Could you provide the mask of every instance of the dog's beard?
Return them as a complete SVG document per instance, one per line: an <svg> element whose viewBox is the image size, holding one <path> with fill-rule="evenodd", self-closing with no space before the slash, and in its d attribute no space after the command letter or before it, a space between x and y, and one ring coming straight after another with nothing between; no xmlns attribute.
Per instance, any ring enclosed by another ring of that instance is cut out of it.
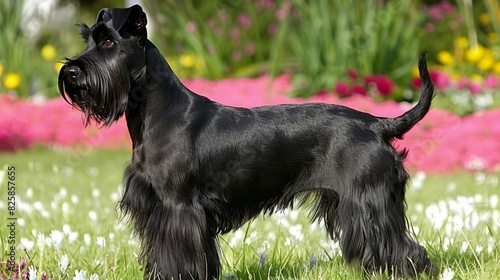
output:
<svg viewBox="0 0 500 280"><path fill-rule="evenodd" d="M58 84L59 91L63 98L71 105L84 113L85 120L84 121L85 126L89 125L92 120L105 126L109 126L121 116L125 112L127 105L128 94L131 84L127 68L125 64L116 59L111 59L105 62L100 59L96 59L92 54L85 57L85 59L67 60L59 73ZM66 76L64 72L67 65L75 65L79 67L81 72L75 80Z"/></svg>

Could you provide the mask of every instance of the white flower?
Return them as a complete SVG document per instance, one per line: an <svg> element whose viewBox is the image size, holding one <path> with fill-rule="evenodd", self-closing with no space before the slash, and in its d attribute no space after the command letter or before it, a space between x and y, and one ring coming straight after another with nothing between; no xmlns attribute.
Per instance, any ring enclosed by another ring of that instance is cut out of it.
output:
<svg viewBox="0 0 500 280"><path fill-rule="evenodd" d="M94 273L95 274L92 274L90 275L89 280L99 280L99 276L98 275Z"/></svg>
<svg viewBox="0 0 500 280"><path fill-rule="evenodd" d="M62 227L63 231L68 237L68 239L69 243L70 243L74 242L77 238L78 236L78 232L74 232L72 231L70 226L66 224Z"/></svg>
<svg viewBox="0 0 500 280"><path fill-rule="evenodd" d="M232 238L231 239L229 243L229 245L231 248L240 243L242 240L244 236L244 232L240 229L239 229L235 231Z"/></svg>
<svg viewBox="0 0 500 280"><path fill-rule="evenodd" d="M102 248L104 248L106 245L106 241L104 237L100 236L99 235L96 239L96 244Z"/></svg>
<svg viewBox="0 0 500 280"><path fill-rule="evenodd" d="M52 230L50 234L51 241L52 246L53 246L58 249L59 249L64 237L63 232L56 230Z"/></svg>
<svg viewBox="0 0 500 280"><path fill-rule="evenodd" d="M67 203L66 201L62 203L61 208L62 212L64 213L68 213L70 211L70 207L68 201Z"/></svg>
<svg viewBox="0 0 500 280"><path fill-rule="evenodd" d="M28 267L29 273L29 277L30 275L29 279L37 279L37 271L36 267L35 267L31 265Z"/></svg>
<svg viewBox="0 0 500 280"><path fill-rule="evenodd" d="M491 208L495 209L497 206L499 201L499 197L496 195L492 195L490 198L490 204Z"/></svg>
<svg viewBox="0 0 500 280"><path fill-rule="evenodd" d="M28 250L28 251L32 249L34 245L34 242L29 240L25 238L21 238L20 243L22 248Z"/></svg>
<svg viewBox="0 0 500 280"><path fill-rule="evenodd" d="M78 235L78 232L69 232L68 235L68 241L69 243L73 243L78 237L79 233Z"/></svg>
<svg viewBox="0 0 500 280"><path fill-rule="evenodd" d="M25 196L28 198L32 198L33 194L33 189L31 188L27 188Z"/></svg>
<svg viewBox="0 0 500 280"><path fill-rule="evenodd" d="M304 236L303 237L302 230L302 225L298 224L298 225L293 226L289 228L289 232L292 237L298 241L302 241Z"/></svg>
<svg viewBox="0 0 500 280"><path fill-rule="evenodd" d="M62 255L60 260L59 263L60 272L64 274L67 270L69 263L69 259L67 255L68 254L63 254L65 255Z"/></svg>
<svg viewBox="0 0 500 280"><path fill-rule="evenodd" d="M33 206L36 210L41 211L43 208L43 204L39 201L37 201L33 203Z"/></svg>
<svg viewBox="0 0 500 280"><path fill-rule="evenodd" d="M79 200L79 197L76 195L71 195L70 199L73 204L78 204Z"/></svg>
<svg viewBox="0 0 500 280"><path fill-rule="evenodd" d="M75 277L74 275L73 280L87 280L86 273L86 271L84 270L76 270L75 273Z"/></svg>
<svg viewBox="0 0 500 280"><path fill-rule="evenodd" d="M492 253L494 248L495 248L495 239L494 239L491 237L488 238L487 252L491 254Z"/></svg>
<svg viewBox="0 0 500 280"><path fill-rule="evenodd" d="M477 254L480 254L482 251L483 250L483 246L479 245L477 245L475 250Z"/></svg>
<svg viewBox="0 0 500 280"><path fill-rule="evenodd" d="M454 276L454 271L450 268L446 268L440 276L440 279L443 280L452 280Z"/></svg>
<svg viewBox="0 0 500 280"><path fill-rule="evenodd" d="M49 212L45 210L42 210L41 212L41 216L45 218L49 218L50 216Z"/></svg>
<svg viewBox="0 0 500 280"><path fill-rule="evenodd" d="M41 249L46 246L50 246L52 241L50 237L46 237L43 233L38 233L37 236L37 244L40 249Z"/></svg>
<svg viewBox="0 0 500 280"><path fill-rule="evenodd" d="M92 190L92 196L95 198L99 198L100 196L100 190L95 188L93 189Z"/></svg>
<svg viewBox="0 0 500 280"><path fill-rule="evenodd" d="M87 233L85 233L84 236L84 241L87 246L90 246L91 240L91 238L89 234Z"/></svg>
<svg viewBox="0 0 500 280"><path fill-rule="evenodd" d="M460 249L460 253L464 253L468 249L469 245L468 243L464 241L462 244L461 248Z"/></svg>
<svg viewBox="0 0 500 280"><path fill-rule="evenodd" d="M296 221L298 217L299 211L295 210L291 210L289 214L289 217L292 219L290 220Z"/></svg>
<svg viewBox="0 0 500 280"><path fill-rule="evenodd" d="M96 221L97 219L97 215L95 211L89 211L88 214L89 218L93 221Z"/></svg>
<svg viewBox="0 0 500 280"><path fill-rule="evenodd" d="M426 178L426 173L421 171L419 171L414 175L412 179L411 186L413 190L419 190L423 188L424 182Z"/></svg>
<svg viewBox="0 0 500 280"><path fill-rule="evenodd" d="M62 198L66 197L68 193L66 187L65 189L64 187L60 189L59 193L59 197Z"/></svg>

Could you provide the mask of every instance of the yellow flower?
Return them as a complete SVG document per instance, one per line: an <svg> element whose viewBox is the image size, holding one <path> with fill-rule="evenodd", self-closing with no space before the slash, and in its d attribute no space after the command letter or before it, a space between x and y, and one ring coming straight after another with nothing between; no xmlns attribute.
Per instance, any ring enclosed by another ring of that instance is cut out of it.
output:
<svg viewBox="0 0 500 280"><path fill-rule="evenodd" d="M54 46L50 44L47 44L43 46L41 50L41 56L44 60L49 61L53 60L56 57L57 53L57 52Z"/></svg>
<svg viewBox="0 0 500 280"><path fill-rule="evenodd" d="M413 78L419 77L419 72L418 67L414 67L413 69L412 67L412 71L411 73Z"/></svg>
<svg viewBox="0 0 500 280"><path fill-rule="evenodd" d="M194 66L196 62L196 60L194 56L189 54L182 54L179 59L180 61L181 66L186 68L190 68Z"/></svg>
<svg viewBox="0 0 500 280"><path fill-rule="evenodd" d="M61 69L64 64L63 62L59 61L55 63L54 64L54 71L57 73L59 73Z"/></svg>
<svg viewBox="0 0 500 280"><path fill-rule="evenodd" d="M444 65L453 65L454 63L454 59L453 55L450 52L446 51L441 51L437 54L437 58L440 63Z"/></svg>
<svg viewBox="0 0 500 280"><path fill-rule="evenodd" d="M495 73L499 75L500 75L500 61L498 62L497 62L493 65L492 70Z"/></svg>
<svg viewBox="0 0 500 280"><path fill-rule="evenodd" d="M488 57L485 57L479 61L478 66L482 71L487 71L491 69L493 67L494 61Z"/></svg>
<svg viewBox="0 0 500 280"><path fill-rule="evenodd" d="M479 60L477 64L479 68L483 71L487 71L491 69L492 68L495 61L493 54L491 50L486 50L484 56Z"/></svg>
<svg viewBox="0 0 500 280"><path fill-rule="evenodd" d="M465 54L466 59L471 62L478 62L484 56L485 52L484 48L481 46L477 46L473 48L467 50Z"/></svg>
<svg viewBox="0 0 500 280"><path fill-rule="evenodd" d="M6 74L3 81L4 83L5 88L10 89L15 89L19 86L21 81L21 77L16 73L12 72Z"/></svg>
<svg viewBox="0 0 500 280"><path fill-rule="evenodd" d="M455 39L454 44L456 48L463 49L467 48L469 44L468 39L465 37L457 37L459 38Z"/></svg>
<svg viewBox="0 0 500 280"><path fill-rule="evenodd" d="M488 14L487 13L483 13L481 14L480 14L479 18L479 22L483 25L489 25L491 22Z"/></svg>

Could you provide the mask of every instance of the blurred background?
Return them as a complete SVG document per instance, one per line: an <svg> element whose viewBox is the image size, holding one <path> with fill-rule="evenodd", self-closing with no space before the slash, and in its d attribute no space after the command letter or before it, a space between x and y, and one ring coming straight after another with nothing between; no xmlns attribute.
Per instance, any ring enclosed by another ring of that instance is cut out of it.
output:
<svg viewBox="0 0 500 280"><path fill-rule="evenodd" d="M195 0L138 1L95 0L11 0L0 2L0 93L8 93L22 98L35 97L57 97L57 74L63 59L77 54L85 48L75 23L86 22L91 26L98 11L104 7L121 7L139 3L146 9L150 38L160 49L178 75L184 79L200 78L215 79L289 75L293 84L292 96L306 97L326 92L341 96L368 95L377 100L413 101L417 99L418 78L415 66L419 53L428 50L433 79L442 94L436 104L460 115L466 115L476 111L497 106L500 83L500 3L496 0L222 0L207 1Z"/></svg>

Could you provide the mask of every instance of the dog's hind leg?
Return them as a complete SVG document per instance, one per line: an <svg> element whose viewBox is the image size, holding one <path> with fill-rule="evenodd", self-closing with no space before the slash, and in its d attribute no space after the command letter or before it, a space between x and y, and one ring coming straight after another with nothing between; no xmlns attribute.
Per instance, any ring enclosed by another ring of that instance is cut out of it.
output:
<svg viewBox="0 0 500 280"><path fill-rule="evenodd" d="M338 201L334 195L325 191L319 198L316 205L315 217L323 215L327 229L332 236L338 239L344 259L349 263L358 262L368 271L385 271L391 274L406 276L414 276L423 271L430 271L432 265L427 256L425 249L413 240L408 231L405 213L405 189L408 176L401 163L397 161L396 166L385 160L383 165L376 165L373 170L363 170L364 174L359 174L352 176L352 180L344 182L349 184L339 188ZM336 207L329 207L333 203L339 205Z"/></svg>

